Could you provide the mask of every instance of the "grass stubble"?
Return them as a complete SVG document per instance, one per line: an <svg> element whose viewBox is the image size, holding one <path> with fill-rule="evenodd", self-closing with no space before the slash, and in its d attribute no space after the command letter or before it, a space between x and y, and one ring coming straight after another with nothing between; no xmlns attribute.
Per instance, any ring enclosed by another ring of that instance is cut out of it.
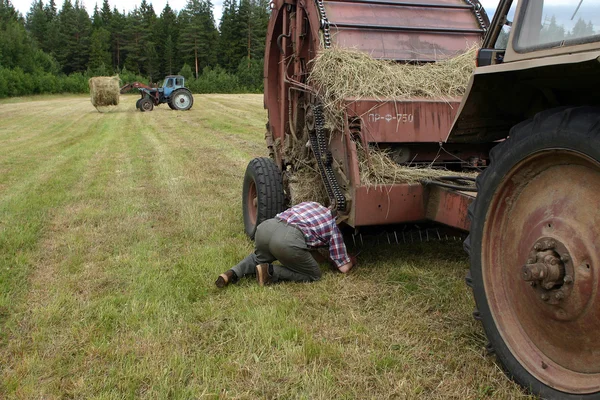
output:
<svg viewBox="0 0 600 400"><path fill-rule="evenodd" d="M266 155L263 139L265 117L260 96L196 96L195 106L190 112L173 112L164 107L149 113L135 112L135 96L127 96L113 112L99 115L84 96L0 102L0 398L32 399L213 398L511 398L526 397L481 350L485 342L481 326L470 318L474 303L463 282L466 259L458 242L368 246L361 251L361 264L353 274L343 276L326 272L322 281L312 284L284 284L261 289L250 279L220 292L212 286L215 277L253 249L243 232L240 202L241 183L246 164L252 157Z"/></svg>

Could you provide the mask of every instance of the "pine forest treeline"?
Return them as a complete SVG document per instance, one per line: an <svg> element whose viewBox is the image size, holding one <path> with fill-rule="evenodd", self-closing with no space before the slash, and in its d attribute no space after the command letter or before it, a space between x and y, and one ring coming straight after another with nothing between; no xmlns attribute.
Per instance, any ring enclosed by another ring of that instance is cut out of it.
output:
<svg viewBox="0 0 600 400"><path fill-rule="evenodd" d="M0 0L0 97L25 95L39 93L87 92L87 78L92 76L120 74L123 83L139 80L152 83L161 82L165 75L180 73L187 78L186 85L196 92L262 92L262 71L265 40L269 14L269 0L225 0L221 21L217 30L211 0L189 0L183 10L175 11L167 4L158 16L152 5L143 0L139 6L126 13L110 7L108 0L104 0L100 7L97 3L90 17L80 0L64 0L59 11L55 0L34 0L25 17L17 12L9 0Z"/></svg>

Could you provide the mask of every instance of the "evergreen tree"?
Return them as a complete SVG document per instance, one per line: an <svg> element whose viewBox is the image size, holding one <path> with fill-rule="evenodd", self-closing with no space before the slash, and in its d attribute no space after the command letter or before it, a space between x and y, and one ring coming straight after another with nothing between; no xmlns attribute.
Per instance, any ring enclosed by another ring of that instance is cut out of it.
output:
<svg viewBox="0 0 600 400"><path fill-rule="evenodd" d="M48 18L44 8L43 2L40 0L33 2L29 11L26 16L26 27L27 29L42 48L45 41L48 28Z"/></svg>
<svg viewBox="0 0 600 400"><path fill-rule="evenodd" d="M151 82L153 82L159 77L160 71L160 61L156 47L158 38L157 27L157 17L152 5L147 3L146 0L142 0L140 7L141 23L141 35L142 51L139 59L141 66L141 73L149 76Z"/></svg>
<svg viewBox="0 0 600 400"><path fill-rule="evenodd" d="M88 69L97 70L103 67L108 68L110 71L112 65L112 61L110 49L110 44L111 33L106 29L102 27L93 29L90 40L89 60Z"/></svg>
<svg viewBox="0 0 600 400"><path fill-rule="evenodd" d="M92 28L95 30L104 27L103 21L101 17L100 10L97 3L96 4L93 11L92 20Z"/></svg>
<svg viewBox="0 0 600 400"><path fill-rule="evenodd" d="M44 8L46 14L47 26L45 37L41 44L44 51L50 54L56 59L57 50L59 45L60 30L59 32L59 22L57 10L56 5L54 0L50 0Z"/></svg>
<svg viewBox="0 0 600 400"><path fill-rule="evenodd" d="M15 10L10 1L6 0L0 0L0 67L11 69L18 68L27 73L36 73L44 71L53 72L57 72L57 66L53 59L48 55L39 49L35 40L25 29L25 22L18 12Z"/></svg>
<svg viewBox="0 0 600 400"><path fill-rule="evenodd" d="M238 8L236 0L225 0L223 4L223 12L220 23L219 29L220 33L219 40L219 54L218 63L230 73L234 72L240 59L245 53L245 48L244 43L240 36L240 22L238 16Z"/></svg>
<svg viewBox="0 0 600 400"><path fill-rule="evenodd" d="M47 15L47 20L50 21L56 19L58 14L56 5L55 0L50 0L44 9Z"/></svg>
<svg viewBox="0 0 600 400"><path fill-rule="evenodd" d="M162 60L161 70L163 75L173 74L178 69L180 64L178 60L177 51L177 45L179 36L179 32L176 14L167 3L164 8L159 19L157 31L158 33L158 41L157 45L158 51L161 56Z"/></svg>
<svg viewBox="0 0 600 400"><path fill-rule="evenodd" d="M125 31L126 17L117 10L116 6L111 14L110 21L111 43L111 49L113 66L116 70L120 70L123 66L126 53L125 52Z"/></svg>
<svg viewBox="0 0 600 400"><path fill-rule="evenodd" d="M100 16L102 20L103 26L108 29L111 25L111 20L112 14L108 0L103 0L103 3L102 8L100 12Z"/></svg>
<svg viewBox="0 0 600 400"><path fill-rule="evenodd" d="M590 20L589 24L585 22L582 18L579 18L575 24L570 34L570 38L577 38L588 37L594 35L593 25Z"/></svg>
<svg viewBox="0 0 600 400"><path fill-rule="evenodd" d="M135 7L133 11L128 14L126 18L126 22L124 31L126 40L125 41L125 49L127 53L124 65L127 69L137 74L141 74L141 64L140 59L144 50L143 48L142 18L139 8Z"/></svg>
<svg viewBox="0 0 600 400"><path fill-rule="evenodd" d="M164 51L162 52L163 58L163 65L162 67L163 75L171 75L175 69L175 64L174 64L176 53L176 48L174 43L173 43L171 35L169 35L166 40L164 44Z"/></svg>
<svg viewBox="0 0 600 400"><path fill-rule="evenodd" d="M561 41L565 39L565 29L563 25L558 25L555 16L553 15L550 20L550 23L544 26L540 32L540 43L548 43Z"/></svg>
<svg viewBox="0 0 600 400"><path fill-rule="evenodd" d="M187 4L180 14L180 22L181 26L180 37L180 49L182 56L184 62L194 65L195 75L198 78L200 70L207 66L216 64L216 53L214 45L217 41L218 34L214 23L214 19L212 11L212 3L208 0L203 1L195 0L188 0Z"/></svg>
<svg viewBox="0 0 600 400"><path fill-rule="evenodd" d="M10 22L21 22L21 18L19 14L13 6L10 0L0 0L0 27L5 27Z"/></svg>
<svg viewBox="0 0 600 400"><path fill-rule="evenodd" d="M91 20L83 4L78 0L76 0L74 8L75 20L75 25L73 30L74 36L69 45L72 56L72 67L74 71L83 72L87 69L87 65L89 60L89 51L91 31Z"/></svg>

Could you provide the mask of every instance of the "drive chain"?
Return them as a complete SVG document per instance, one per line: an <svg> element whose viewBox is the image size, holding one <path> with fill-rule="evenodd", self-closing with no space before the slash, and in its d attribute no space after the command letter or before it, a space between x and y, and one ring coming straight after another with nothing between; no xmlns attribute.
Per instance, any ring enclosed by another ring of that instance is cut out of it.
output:
<svg viewBox="0 0 600 400"><path fill-rule="evenodd" d="M321 19L320 21L321 27L323 31L324 43L325 48L331 48L331 40L330 25L326 13L323 0L316 0L317 7L318 7Z"/></svg>
<svg viewBox="0 0 600 400"><path fill-rule="evenodd" d="M346 198L337 181L332 167L333 159L332 152L328 149L327 138L325 134L325 120L321 104L315 104L313 108L315 123L315 129L309 133L309 137L312 149L316 159L319 170L330 200L332 204L336 204L337 211L346 211Z"/></svg>
<svg viewBox="0 0 600 400"><path fill-rule="evenodd" d="M472 6L477 20L480 27L484 32L486 32L488 28L487 24L484 18L483 18L481 10L483 9L482 4L477 1L475 2L471 0L464 0L468 5Z"/></svg>

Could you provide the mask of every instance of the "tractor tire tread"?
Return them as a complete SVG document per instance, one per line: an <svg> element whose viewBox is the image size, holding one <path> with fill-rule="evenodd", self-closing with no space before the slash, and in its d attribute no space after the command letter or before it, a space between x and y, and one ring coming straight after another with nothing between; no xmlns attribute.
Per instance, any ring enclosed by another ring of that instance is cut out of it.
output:
<svg viewBox="0 0 600 400"><path fill-rule="evenodd" d="M580 137L575 140L587 139L600 138L600 108L588 106L582 107L559 107L540 112L530 119L520 122L511 128L507 139L491 149L490 154L490 166L475 178L478 195L468 208L468 217L471 222L471 229L462 246L470 257L471 265L465 280L467 285L473 290L474 298L478 297L477 292L485 289L478 286L477 273L473 258L474 254L478 255L480 251L474 251L473 246L480 246L480 243L473 243L473 232L479 228L475 216L481 213L480 207L486 207L484 198L485 182L498 179L498 175L504 173L494 168L497 164L513 156L517 144L535 141L537 136L543 133L552 135L557 138L562 138L560 145L569 145L566 133L574 133ZM474 319L481 321L486 335L490 341L485 345L485 352L489 355L494 355L503 371L512 379L528 390L540 396L544 399L571 399L600 400L600 392L584 395L563 393L544 385L536 380L519 364L504 343L500 348L493 345L494 340L499 341L499 334L491 329L493 325L493 319L487 312L487 303L484 308L477 304L477 308L473 315ZM555 135L562 131L562 136Z"/></svg>
<svg viewBox="0 0 600 400"><path fill-rule="evenodd" d="M273 217L284 210L284 195L283 184L281 174L277 166L271 158L265 157L260 157L251 160L247 167L244 181L243 196L243 202L247 200L248 179L253 179L256 187L258 200L257 209L257 216L256 225L250 222L246 212L247 205L244 206L244 218L246 234L253 240L257 226L262 222Z"/></svg>

